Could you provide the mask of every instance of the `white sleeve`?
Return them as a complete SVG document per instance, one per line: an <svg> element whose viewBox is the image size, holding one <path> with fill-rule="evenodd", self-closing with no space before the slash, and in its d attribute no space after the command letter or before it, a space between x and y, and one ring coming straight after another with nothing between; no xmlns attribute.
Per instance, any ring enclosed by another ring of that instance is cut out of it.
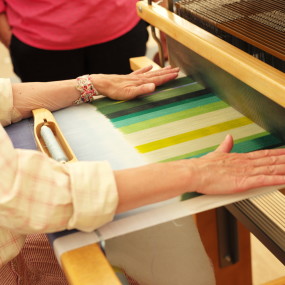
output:
<svg viewBox="0 0 285 285"><path fill-rule="evenodd" d="M15 122L20 121L22 118L21 114L13 107L13 99L12 86L9 78L0 78L0 123L4 126L8 125Z"/></svg>

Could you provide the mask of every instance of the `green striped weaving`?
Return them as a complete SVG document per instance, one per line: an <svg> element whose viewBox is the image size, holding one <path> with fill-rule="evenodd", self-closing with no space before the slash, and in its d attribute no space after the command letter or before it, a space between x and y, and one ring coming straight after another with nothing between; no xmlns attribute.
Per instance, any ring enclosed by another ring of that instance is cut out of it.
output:
<svg viewBox="0 0 285 285"><path fill-rule="evenodd" d="M184 77L171 82L159 88L153 93L141 96L135 100L129 101L114 101L107 98L98 99L92 103L100 112L110 119L115 128L119 129L128 141L151 162L168 161L202 156L209 152L214 150L223 139L227 133L231 133L235 140L234 152L246 152L260 149L277 147L282 145L281 141L261 128L228 105L202 86L188 77Z"/></svg>

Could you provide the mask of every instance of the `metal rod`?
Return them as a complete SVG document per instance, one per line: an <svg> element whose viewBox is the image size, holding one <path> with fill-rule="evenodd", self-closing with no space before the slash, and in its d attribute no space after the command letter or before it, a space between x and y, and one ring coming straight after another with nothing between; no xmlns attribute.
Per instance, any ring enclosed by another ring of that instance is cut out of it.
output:
<svg viewBox="0 0 285 285"><path fill-rule="evenodd" d="M156 42L158 46L159 60L159 65L162 67L166 66L165 65L165 61L163 48L160 40L157 36L155 32L155 27L151 25L150 24L151 29L151 33L153 38ZM152 5L152 0L148 0L148 5Z"/></svg>
<svg viewBox="0 0 285 285"><path fill-rule="evenodd" d="M168 0L168 9L171 13L172 12L174 11L173 6L173 0Z"/></svg>

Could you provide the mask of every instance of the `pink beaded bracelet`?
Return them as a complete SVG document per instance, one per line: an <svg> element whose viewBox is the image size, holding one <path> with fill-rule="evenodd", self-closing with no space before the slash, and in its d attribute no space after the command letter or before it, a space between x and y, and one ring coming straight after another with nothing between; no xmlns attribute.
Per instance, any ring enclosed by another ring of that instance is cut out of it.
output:
<svg viewBox="0 0 285 285"><path fill-rule="evenodd" d="M91 81L91 76L89 75L84 75L76 78L77 82L77 84L76 89L80 91L80 96L75 102L74 100L74 104L80 104L88 102L91 102L96 98L94 97L99 95L99 94L97 90L95 88Z"/></svg>

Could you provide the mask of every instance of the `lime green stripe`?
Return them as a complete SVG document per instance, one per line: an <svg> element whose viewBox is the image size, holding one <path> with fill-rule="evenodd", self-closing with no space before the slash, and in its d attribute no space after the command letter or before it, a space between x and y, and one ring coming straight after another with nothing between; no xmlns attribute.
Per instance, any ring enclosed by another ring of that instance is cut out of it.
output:
<svg viewBox="0 0 285 285"><path fill-rule="evenodd" d="M94 101L94 105L100 110L100 112L106 115L114 113L120 111L147 104L154 102L160 101L166 99L189 93L200 90L205 89L203 86L197 83L192 83L194 84L187 85L180 88L174 89L169 89L155 94L155 96L150 96L140 97L135 100L127 101L128 102L122 101L121 101L114 103L107 99L106 100L110 101L110 103L103 106L98 102Z"/></svg>
<svg viewBox="0 0 285 285"><path fill-rule="evenodd" d="M167 110L165 110L165 111L167 115L160 117L155 118L137 123L127 126L119 128L123 133L128 134L158 126L184 119L207 113L228 107L228 106L225 102L221 101L213 103L202 106L201 106L191 109L192 110L189 109L182 111L170 114L167 114Z"/></svg>
<svg viewBox="0 0 285 285"><path fill-rule="evenodd" d="M248 118L244 117L233 120L206 127L196 130L188 132L167 138L159 140L153 142L140 145L136 147L139 152L144 153L150 152L159 149L173 145L196 139L213 134L250 124L253 122L248 119Z"/></svg>

